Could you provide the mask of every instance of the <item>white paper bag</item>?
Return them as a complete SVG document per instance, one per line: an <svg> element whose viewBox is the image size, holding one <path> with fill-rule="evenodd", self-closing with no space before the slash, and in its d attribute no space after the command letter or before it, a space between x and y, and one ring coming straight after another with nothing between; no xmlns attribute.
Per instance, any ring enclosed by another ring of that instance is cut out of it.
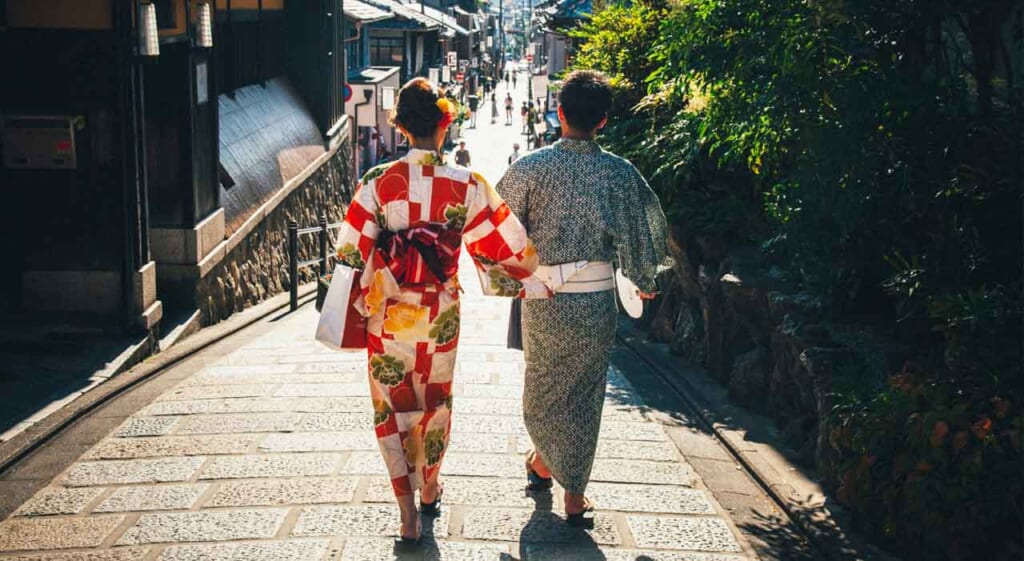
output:
<svg viewBox="0 0 1024 561"><path fill-rule="evenodd" d="M366 346L366 320L352 305L358 294L359 279L362 272L339 262L334 269L321 311L315 337L317 341L334 350L364 350Z"/></svg>

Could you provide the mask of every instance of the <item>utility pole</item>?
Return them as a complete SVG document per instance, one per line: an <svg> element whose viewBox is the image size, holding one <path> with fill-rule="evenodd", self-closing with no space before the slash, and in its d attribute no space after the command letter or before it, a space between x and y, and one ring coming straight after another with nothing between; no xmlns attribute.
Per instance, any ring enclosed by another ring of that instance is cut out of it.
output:
<svg viewBox="0 0 1024 561"><path fill-rule="evenodd" d="M524 55L532 55L531 42L532 36L531 32L532 22L532 0L527 0L528 7L526 17ZM528 60L527 65L528 69L527 82L527 86L528 90L527 95L527 99L532 101L533 93L532 83L533 69L533 60Z"/></svg>

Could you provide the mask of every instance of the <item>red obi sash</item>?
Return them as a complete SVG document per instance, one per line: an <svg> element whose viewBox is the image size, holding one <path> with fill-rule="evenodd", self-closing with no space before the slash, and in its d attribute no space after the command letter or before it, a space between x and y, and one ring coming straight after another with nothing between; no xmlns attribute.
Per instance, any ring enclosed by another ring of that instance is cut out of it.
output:
<svg viewBox="0 0 1024 561"><path fill-rule="evenodd" d="M457 256L461 243L461 234L440 223L419 222L402 231L394 232L385 229L379 232L373 258L376 269L388 268L398 285L442 284L455 275L458 267Z"/></svg>

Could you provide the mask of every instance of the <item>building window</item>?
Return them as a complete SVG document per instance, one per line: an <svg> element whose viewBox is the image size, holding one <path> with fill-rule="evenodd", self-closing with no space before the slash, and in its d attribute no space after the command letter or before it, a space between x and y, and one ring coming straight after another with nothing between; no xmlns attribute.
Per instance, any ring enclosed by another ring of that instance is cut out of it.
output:
<svg viewBox="0 0 1024 561"><path fill-rule="evenodd" d="M175 3L171 0L151 0L155 7L158 25L158 29L177 29L177 12Z"/></svg>
<svg viewBox="0 0 1024 561"><path fill-rule="evenodd" d="M350 25L346 23L347 35L346 49L347 57L347 65L349 70L356 70L363 68L363 42L361 38L353 40L359 32Z"/></svg>
<svg viewBox="0 0 1024 561"><path fill-rule="evenodd" d="M402 37L370 37L370 61L371 65L380 66L401 66L403 59L404 43Z"/></svg>

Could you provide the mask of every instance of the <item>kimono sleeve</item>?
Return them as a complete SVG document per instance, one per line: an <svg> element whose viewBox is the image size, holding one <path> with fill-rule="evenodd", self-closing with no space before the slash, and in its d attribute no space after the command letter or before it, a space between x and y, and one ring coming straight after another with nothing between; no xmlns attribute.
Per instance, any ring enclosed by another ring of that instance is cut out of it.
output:
<svg viewBox="0 0 1024 561"><path fill-rule="evenodd" d="M346 214L340 230L336 249L339 259L351 267L358 269L364 269L374 247L381 228L377 221L377 215L379 208L375 195L375 176L371 175L376 171L371 169L357 188Z"/></svg>
<svg viewBox="0 0 1024 561"><path fill-rule="evenodd" d="M630 163L622 187L619 191L621 198L613 211L615 218L615 247L618 258L618 265L624 275L645 292L653 292L657 289L655 279L660 267L668 266L672 263L668 251L668 229L666 219L657 196L639 172Z"/></svg>
<svg viewBox="0 0 1024 561"><path fill-rule="evenodd" d="M471 192L475 193L468 206L466 224L463 233L463 240L480 274L485 294L526 298L549 298L552 292L534 274L539 264L537 253L523 226L504 201L481 175L473 173L471 183Z"/></svg>

